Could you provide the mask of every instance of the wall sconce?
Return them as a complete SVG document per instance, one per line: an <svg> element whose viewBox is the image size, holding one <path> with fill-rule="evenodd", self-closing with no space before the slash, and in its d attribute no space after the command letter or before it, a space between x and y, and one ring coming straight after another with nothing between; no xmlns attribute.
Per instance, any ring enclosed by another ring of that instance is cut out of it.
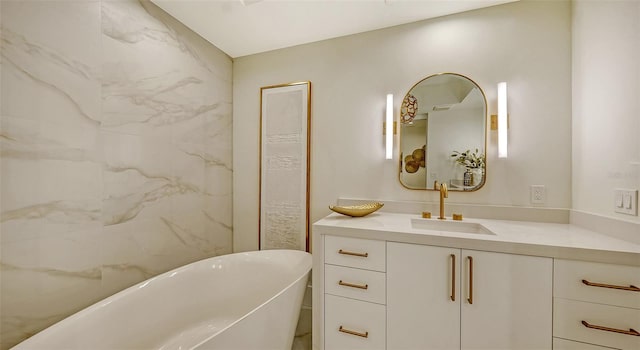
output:
<svg viewBox="0 0 640 350"><path fill-rule="evenodd" d="M386 159L393 159L393 135L394 131L393 112L393 94L387 94L386 107L386 120L385 129L386 151Z"/></svg>
<svg viewBox="0 0 640 350"><path fill-rule="evenodd" d="M508 150L508 120L507 97L507 82L499 82L498 85L498 114L497 118L498 140L498 158L507 158Z"/></svg>

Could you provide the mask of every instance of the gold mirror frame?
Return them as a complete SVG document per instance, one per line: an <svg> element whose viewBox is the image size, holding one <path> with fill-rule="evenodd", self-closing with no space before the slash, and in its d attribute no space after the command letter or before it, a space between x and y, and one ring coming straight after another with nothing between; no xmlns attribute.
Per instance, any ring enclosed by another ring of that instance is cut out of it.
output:
<svg viewBox="0 0 640 350"><path fill-rule="evenodd" d="M487 144L487 119L488 111L487 100L483 90L473 79L461 74L448 72L430 75L414 84L405 95L400 110L399 134L400 156L398 174L398 179L405 188L413 190L437 190L434 180L446 183L450 191L469 192L477 191L484 186L487 176L487 162L486 158ZM467 115L473 118L471 127L475 126L479 130L470 136L477 138L477 142L472 142L463 147L452 146L449 150L447 157L451 165L441 166L446 162L444 153L440 152L437 158L430 151L428 135L435 132L436 122L429 131L429 114L447 111L457 105L461 105L473 92L477 100L478 108L482 109L482 118L475 118L481 114ZM448 84L447 77L451 81L457 81L457 85L451 85L449 89L458 89L450 94L460 97L456 103L443 99L437 103L430 101L425 105L429 106L427 113L421 112L420 101L426 99L414 90L424 84L424 90L429 90L429 85L434 85L433 90L438 92L438 101L440 91L436 91L437 85ZM453 158L454 151L463 152L470 150L473 154L475 150L482 166L469 170L455 161L459 156ZM420 123L424 124L422 147L418 144L420 139L422 127ZM435 167L440 163L440 168L430 169L430 163ZM415 179L414 184L404 180Z"/></svg>

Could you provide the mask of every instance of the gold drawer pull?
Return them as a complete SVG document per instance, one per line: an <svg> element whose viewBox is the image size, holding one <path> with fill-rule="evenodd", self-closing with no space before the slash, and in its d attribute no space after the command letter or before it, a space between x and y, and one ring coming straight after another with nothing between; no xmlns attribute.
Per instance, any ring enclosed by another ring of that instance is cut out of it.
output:
<svg viewBox="0 0 640 350"><path fill-rule="evenodd" d="M342 286L344 286L361 289L368 289L368 284L362 285L354 284L346 282L343 282L341 279L338 284Z"/></svg>
<svg viewBox="0 0 640 350"><path fill-rule="evenodd" d="M637 287L633 285L627 286L623 286L604 284L591 282L585 279L582 279L582 283L588 286L616 289L620 290L631 291L640 292L640 288Z"/></svg>
<svg viewBox="0 0 640 350"><path fill-rule="evenodd" d="M368 338L368 331L363 333L350 330L343 328L343 326L340 326L339 329L340 332L346 333L351 335L360 336L358 337Z"/></svg>
<svg viewBox="0 0 640 350"><path fill-rule="evenodd" d="M456 276L456 267L455 258L456 258L455 254L450 254L451 261L452 265L452 279L451 284L452 282L452 288L450 297L451 301L455 301L456 285L455 286Z"/></svg>
<svg viewBox="0 0 640 350"><path fill-rule="evenodd" d="M467 300L469 304L473 304L473 258L470 256L468 256L469 266L469 296Z"/></svg>
<svg viewBox="0 0 640 350"><path fill-rule="evenodd" d="M583 320L581 322L585 327L593 329L617 333L628 335L636 336L640 336L640 332L637 331L631 328L627 331L627 330L618 329L595 325L590 324Z"/></svg>
<svg viewBox="0 0 640 350"><path fill-rule="evenodd" d="M368 257L368 253L359 253L347 251L341 249L337 252L340 254L353 256L362 257Z"/></svg>

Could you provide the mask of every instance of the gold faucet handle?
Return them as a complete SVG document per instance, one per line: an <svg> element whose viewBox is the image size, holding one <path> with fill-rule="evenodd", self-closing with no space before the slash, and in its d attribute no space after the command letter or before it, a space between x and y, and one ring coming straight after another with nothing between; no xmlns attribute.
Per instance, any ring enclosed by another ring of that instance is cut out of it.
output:
<svg viewBox="0 0 640 350"><path fill-rule="evenodd" d="M422 218L431 218L431 212L425 211L423 211L422 214Z"/></svg>
<svg viewBox="0 0 640 350"><path fill-rule="evenodd" d="M458 214L454 213L452 215L453 220L460 221L464 220L463 219L463 218L462 214Z"/></svg>

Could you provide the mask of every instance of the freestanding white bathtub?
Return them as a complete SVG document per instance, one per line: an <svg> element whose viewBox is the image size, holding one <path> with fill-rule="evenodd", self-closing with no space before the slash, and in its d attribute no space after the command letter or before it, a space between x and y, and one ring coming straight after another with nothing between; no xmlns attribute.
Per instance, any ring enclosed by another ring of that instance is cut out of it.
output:
<svg viewBox="0 0 640 350"><path fill-rule="evenodd" d="M152 278L120 292L77 313L31 337L13 348L17 350L36 349L56 350L79 349L129 350L138 349L212 349L237 350L263 349L290 350L311 266L311 255L302 251L286 250L267 250L232 254L202 260L176 269Z"/></svg>

